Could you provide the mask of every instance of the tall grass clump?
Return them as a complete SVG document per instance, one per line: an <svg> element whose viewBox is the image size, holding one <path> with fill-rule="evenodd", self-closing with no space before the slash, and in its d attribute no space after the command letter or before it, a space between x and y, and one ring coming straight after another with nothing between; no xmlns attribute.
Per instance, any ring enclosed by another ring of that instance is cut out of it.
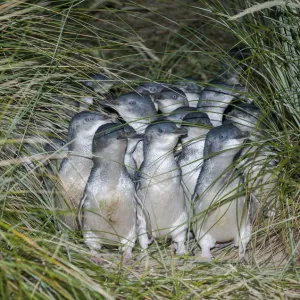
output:
<svg viewBox="0 0 300 300"><path fill-rule="evenodd" d="M157 2L155 7L147 2L95 1L14 1L0 3L0 92L1 96L0 107L0 171L0 234L0 293L2 299L147 299L234 298L285 299L300 298L299 283L299 179L300 159L299 154L300 94L299 61L299 1L273 1L273 6L261 6L253 1L225 1ZM58 156L60 152L48 153L41 145L52 137L66 138L68 123L85 95L94 96L97 102L100 96L94 95L82 85L82 81L94 73L104 73L116 81L117 90L130 91L136 82L149 80L173 82L186 76L195 75L204 83L215 75L218 61L227 60L227 50L234 46L241 46L249 49L252 55L241 62L248 66L243 75L244 84L249 88L248 96L261 109L265 134L258 146L270 152L269 158L277 162L271 173L275 182L271 205L262 198L261 210L276 210L269 219L260 214L255 220L251 242L248 248L247 263L239 263L228 255L235 251L232 246L215 251L216 261L202 264L194 256L181 259L171 257L168 245L154 244L149 249L150 259L142 262L138 260L131 266L122 266L118 252L109 250L102 255L112 263L109 268L93 265L80 235L64 231L54 214L53 200L57 191L55 178L45 165L50 159ZM159 37L133 26L135 21L144 29L155 27ZM175 14L178 6L181 11L175 19L168 12L170 4ZM191 13L190 23L182 17L182 12ZM220 41L218 33L226 38Z"/></svg>

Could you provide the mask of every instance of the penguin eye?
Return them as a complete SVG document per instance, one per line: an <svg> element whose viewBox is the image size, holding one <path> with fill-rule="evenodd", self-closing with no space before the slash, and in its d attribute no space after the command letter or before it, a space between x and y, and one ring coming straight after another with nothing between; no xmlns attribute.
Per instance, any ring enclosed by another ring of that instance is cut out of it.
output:
<svg viewBox="0 0 300 300"><path fill-rule="evenodd" d="M186 87L187 85L187 83L183 83L183 86Z"/></svg>
<svg viewBox="0 0 300 300"><path fill-rule="evenodd" d="M134 101L129 101L130 106L131 105L135 105L137 103Z"/></svg>
<svg viewBox="0 0 300 300"><path fill-rule="evenodd" d="M155 92L156 90L157 89L153 87L151 88L150 89L151 92Z"/></svg>
<svg viewBox="0 0 300 300"><path fill-rule="evenodd" d="M224 137L222 134L218 137L221 139L225 138Z"/></svg>
<svg viewBox="0 0 300 300"><path fill-rule="evenodd" d="M177 97L177 95L175 94L172 96L175 100Z"/></svg>
<svg viewBox="0 0 300 300"><path fill-rule="evenodd" d="M163 131L160 127L158 130L159 133L163 133Z"/></svg>
<svg viewBox="0 0 300 300"><path fill-rule="evenodd" d="M86 123L87 122L89 122L94 118L90 118L89 117L85 118Z"/></svg>

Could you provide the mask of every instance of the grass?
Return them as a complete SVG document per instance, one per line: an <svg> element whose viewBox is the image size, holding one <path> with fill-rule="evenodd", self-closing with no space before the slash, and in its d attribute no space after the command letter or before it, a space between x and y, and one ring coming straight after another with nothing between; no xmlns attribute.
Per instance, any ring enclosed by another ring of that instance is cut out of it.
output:
<svg viewBox="0 0 300 300"><path fill-rule="evenodd" d="M168 298L181 299L199 298L208 299L300 299L299 282L299 130L300 118L299 95L299 18L297 8L281 6L261 10L232 21L227 18L254 4L250 1L235 1L226 5L216 1L201 3L195 0L188 4L181 2L159 1L153 6L147 2L128 2L108 1L94 8L78 1L15 1L1 3L0 18L0 35L1 39L0 58L1 129L0 150L1 164L0 183L1 225L0 252L0 291L2 299L164 299ZM30 137L46 138L52 136L65 138L69 119L66 110L76 110L74 106L63 103L60 97L66 95L77 101L88 92L79 81L91 74L105 72L118 81L122 91L129 91L136 82L145 80L172 81L195 74L201 83L215 76L219 60L226 59L226 52L230 47L241 43L250 48L252 53L248 68L243 75L245 84L250 88L249 94L265 116L267 134L263 145L273 148L274 157L278 162L276 170L278 174L276 196L279 206L278 212L274 218L260 218L255 222L251 241L248 247L247 263L236 262L230 255L235 252L231 246L220 250L215 250L216 261L201 263L194 257L180 259L171 257L169 245L155 243L149 248L151 258L141 263L137 261L131 266L122 266L118 251L105 251L102 256L115 263L109 268L99 267L90 262L88 252L79 234L64 232L55 218L53 207L53 191L44 181L51 176L42 164L49 158L47 154L34 162L34 169L28 169L21 162L24 157L24 142ZM155 28L157 35L149 34L148 28Z"/></svg>

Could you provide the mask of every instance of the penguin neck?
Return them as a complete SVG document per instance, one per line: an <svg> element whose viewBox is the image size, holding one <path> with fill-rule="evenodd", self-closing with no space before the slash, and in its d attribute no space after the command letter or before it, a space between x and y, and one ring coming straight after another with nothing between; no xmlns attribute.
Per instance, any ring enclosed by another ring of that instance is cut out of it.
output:
<svg viewBox="0 0 300 300"><path fill-rule="evenodd" d="M142 140L132 139L128 139L128 143L126 151L126 154L132 154L135 150L137 146L137 144Z"/></svg>
<svg viewBox="0 0 300 300"><path fill-rule="evenodd" d="M80 154L84 154L82 155L87 158L91 158L92 156L92 141L88 140L80 140L75 139L69 146L68 149L71 153L70 154L72 157L72 152Z"/></svg>
<svg viewBox="0 0 300 300"><path fill-rule="evenodd" d="M144 147L144 164L147 165L152 165L159 164L161 165L162 163L171 165L172 164L177 164L174 157L173 150L174 149L160 149L154 144L150 145L146 146L148 147Z"/></svg>
<svg viewBox="0 0 300 300"><path fill-rule="evenodd" d="M204 183L202 188L206 189L209 186L214 182L218 181L222 182L224 177L224 179L228 178L229 174L233 172L234 168L229 166L231 166L233 161L234 155L217 154L216 156L209 158L204 161L200 175L200 181ZM200 185L200 190L201 188L201 183Z"/></svg>
<svg viewBox="0 0 300 300"><path fill-rule="evenodd" d="M137 134L144 134L146 129L149 124L150 123L146 121L148 120L143 120L129 119L124 120L131 126L133 127Z"/></svg>
<svg viewBox="0 0 300 300"><path fill-rule="evenodd" d="M94 166L99 168L103 168L107 171L112 171L109 173L116 175L117 173L121 173L125 168L124 162L125 154L125 148L121 149L121 146L120 149L111 149L107 148L104 152L103 149L101 151L97 152L97 151L93 153L93 158Z"/></svg>

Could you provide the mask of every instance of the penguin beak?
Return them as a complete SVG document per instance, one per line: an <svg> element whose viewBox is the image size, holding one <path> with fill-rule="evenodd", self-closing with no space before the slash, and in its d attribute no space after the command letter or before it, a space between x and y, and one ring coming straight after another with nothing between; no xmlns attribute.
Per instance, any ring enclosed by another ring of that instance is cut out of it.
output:
<svg viewBox="0 0 300 300"><path fill-rule="evenodd" d="M111 101L99 101L100 106L105 107L103 108L107 107L116 109L115 108L119 105L118 104L117 100L113 100Z"/></svg>
<svg viewBox="0 0 300 300"><path fill-rule="evenodd" d="M139 140L143 140L144 136L145 135L139 134L131 134L133 135L129 134L128 137L128 138L133 139Z"/></svg>
<svg viewBox="0 0 300 300"><path fill-rule="evenodd" d="M250 136L249 132L243 132L241 131L238 135L237 137L236 135L236 138L237 140L241 139L245 139L249 137Z"/></svg>
<svg viewBox="0 0 300 300"><path fill-rule="evenodd" d="M186 129L181 127L182 128L178 128L173 131L174 134L181 136L187 135L187 130Z"/></svg>
<svg viewBox="0 0 300 300"><path fill-rule="evenodd" d="M160 100L164 100L165 99L164 95L160 93L160 94L155 95L154 103L155 101L156 103L160 101Z"/></svg>
<svg viewBox="0 0 300 300"><path fill-rule="evenodd" d="M142 87L139 86L135 89L137 93L142 94L150 94L146 92Z"/></svg>

